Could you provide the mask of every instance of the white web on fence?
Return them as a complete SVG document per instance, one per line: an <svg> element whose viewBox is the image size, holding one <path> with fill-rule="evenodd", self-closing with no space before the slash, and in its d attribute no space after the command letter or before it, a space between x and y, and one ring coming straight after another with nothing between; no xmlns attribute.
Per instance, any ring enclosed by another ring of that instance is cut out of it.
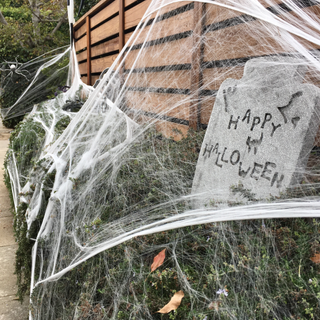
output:
<svg viewBox="0 0 320 320"><path fill-rule="evenodd" d="M245 190L241 190L240 203L230 203L222 208L214 206L214 195L209 203L198 205L202 194L191 192L198 157L203 137L203 133L188 133L186 124L191 123L191 110L198 110L198 126L206 127L220 85L227 78L242 79L244 64L253 57L272 57L268 64L279 66L297 64L307 69L301 82L319 86L320 66L319 62L320 30L317 1L284 1L278 6L279 1L206 1L199 7L189 2L169 1L153 1L144 17L121 53L95 89L81 82L73 47L68 81L72 82L70 90L36 106L13 135L7 158L7 167L16 213L16 231L23 233L25 215L28 236L33 242L32 259L30 319L162 319L156 312L164 306L176 291L183 290L185 297L180 308L165 319L297 319L301 317L316 318L319 313L319 266L309 259L320 251L319 220L305 218L319 218L319 157L316 147L309 158L310 149L303 154L310 160L297 187L281 195L262 200L250 198ZM9 109L1 111L4 118L26 113L24 101L31 101L39 89L38 74L62 60L65 51L39 68L26 91ZM200 51L201 69L200 86L194 91L190 83L194 55ZM151 259L163 248L167 248L167 257L162 269L150 274ZM203 17L194 25L190 20L199 8ZM201 26L199 40L191 36L197 27L197 23ZM258 89L257 81L245 83L253 91ZM212 194L223 194L226 190L214 190ZM170 136L176 139L184 135L188 137L176 142ZM283 218L301 218L288 221ZM82 106L79 112L71 112Z"/></svg>

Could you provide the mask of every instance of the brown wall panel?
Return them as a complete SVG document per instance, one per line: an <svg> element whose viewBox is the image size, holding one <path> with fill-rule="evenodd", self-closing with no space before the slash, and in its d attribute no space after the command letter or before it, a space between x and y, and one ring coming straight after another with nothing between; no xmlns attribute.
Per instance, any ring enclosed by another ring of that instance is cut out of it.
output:
<svg viewBox="0 0 320 320"><path fill-rule="evenodd" d="M140 92L128 91L126 95L127 104L129 108L151 112L177 118L182 119L188 120L189 116L189 96L185 95L173 94L150 93ZM167 102L164 104L163 102Z"/></svg>
<svg viewBox="0 0 320 320"><path fill-rule="evenodd" d="M280 43L268 34L263 34L261 33L259 38L253 36L254 31L261 29L261 21L254 21L249 24L243 24L219 30L206 33L205 38L204 61L232 59L245 57L265 55L271 54L276 52L281 53L286 52L286 48L281 47Z"/></svg>
<svg viewBox="0 0 320 320"><path fill-rule="evenodd" d="M138 0L125 0L124 4L125 6L126 7L132 4Z"/></svg>
<svg viewBox="0 0 320 320"><path fill-rule="evenodd" d="M79 65L79 70L81 75L86 75L87 73L87 62L85 62L80 64Z"/></svg>
<svg viewBox="0 0 320 320"><path fill-rule="evenodd" d="M126 86L131 87L146 87L163 88L190 89L190 70L179 70L177 71L154 72L148 73L132 73L128 79Z"/></svg>
<svg viewBox="0 0 320 320"><path fill-rule="evenodd" d="M113 55L97 59L95 59L91 61L92 65L91 69L92 73L100 73L105 69L111 66L112 64L116 59L118 55L116 54L114 55Z"/></svg>
<svg viewBox="0 0 320 320"><path fill-rule="evenodd" d="M171 35L180 33L192 30L193 26L193 10L190 10L162 21L158 22L154 25L153 29L148 38L147 41L163 38ZM151 25L142 29L139 33L139 35L135 44L139 44L144 42L152 25Z"/></svg>
<svg viewBox="0 0 320 320"><path fill-rule="evenodd" d="M83 24L80 28L75 31L75 39L78 39L79 38L86 33L86 24L87 23Z"/></svg>
<svg viewBox="0 0 320 320"><path fill-rule="evenodd" d="M144 14L149 6L151 2L151 0L147 0L143 2L126 11L125 12L125 30L129 29L129 28L137 26L141 20Z"/></svg>
<svg viewBox="0 0 320 320"><path fill-rule="evenodd" d="M130 33L125 34L124 38L126 39L124 39L125 41L126 44L134 32L130 32Z"/></svg>
<svg viewBox="0 0 320 320"><path fill-rule="evenodd" d="M206 25L210 24L223 21L224 20L232 18L243 15L244 13L240 11L228 9L217 4L206 4L206 12L207 10L206 19ZM269 4L265 1L260 0L260 2L263 6L268 7L271 5ZM282 3L284 1L280 0L275 1L278 3Z"/></svg>
<svg viewBox="0 0 320 320"><path fill-rule="evenodd" d="M86 35L79 40L80 41L75 42L75 50L78 51L79 51L87 47L87 37Z"/></svg>
<svg viewBox="0 0 320 320"><path fill-rule="evenodd" d="M94 57L110 52L115 51L119 49L119 37L115 38L106 42L105 42L93 47L91 47L91 56Z"/></svg>
<svg viewBox="0 0 320 320"><path fill-rule="evenodd" d="M157 14L157 12L151 14L150 17L151 19L156 17L157 15L160 15L160 16L166 13L189 4L193 2L193 1L181 1L167 5L160 9L160 10L159 14Z"/></svg>
<svg viewBox="0 0 320 320"><path fill-rule="evenodd" d="M119 0L116 0L113 2L108 6L103 9L95 15L91 17L91 28L95 27L97 25L103 21L107 19L111 16L115 14L119 11Z"/></svg>
<svg viewBox="0 0 320 320"><path fill-rule="evenodd" d="M91 31L91 45L92 45L108 37L118 33L119 31L119 16L114 17L114 18L103 24L97 28Z"/></svg>
<svg viewBox="0 0 320 320"><path fill-rule="evenodd" d="M87 59L87 50L83 51L81 53L77 54L77 57L78 63L83 61Z"/></svg>
<svg viewBox="0 0 320 320"><path fill-rule="evenodd" d="M202 71L203 75L203 85L202 89L207 90L218 90L223 81L227 79L228 78L237 79L241 79L243 75L243 72L244 68L242 67L233 67L229 68L211 68L205 69Z"/></svg>
<svg viewBox="0 0 320 320"><path fill-rule="evenodd" d="M183 137L187 135L189 128L188 126L170 122L158 120L155 124L155 127L157 131L162 133L165 137L170 138L172 138L177 141L182 139ZM177 133L176 130L180 130L181 134Z"/></svg>
<svg viewBox="0 0 320 320"><path fill-rule="evenodd" d="M184 39L180 39L176 41L169 42L154 46L149 47L139 50L134 50L129 53L125 61L125 65L126 69L132 68L133 64L139 53L141 54L135 66L135 68L151 67L169 65L191 63L191 55L192 39L189 37Z"/></svg>
<svg viewBox="0 0 320 320"><path fill-rule="evenodd" d="M201 105L200 120L201 124L208 124L210 119L211 114L215 101L215 96L204 96L201 101Z"/></svg>
<svg viewBox="0 0 320 320"><path fill-rule="evenodd" d="M100 76L91 76L91 81L92 85L94 85L97 79L98 81L99 77Z"/></svg>

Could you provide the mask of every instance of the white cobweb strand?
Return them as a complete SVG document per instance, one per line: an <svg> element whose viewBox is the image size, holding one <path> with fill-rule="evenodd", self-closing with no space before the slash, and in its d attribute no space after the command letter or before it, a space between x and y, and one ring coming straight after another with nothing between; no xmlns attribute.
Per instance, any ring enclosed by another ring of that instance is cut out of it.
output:
<svg viewBox="0 0 320 320"><path fill-rule="evenodd" d="M291 201L280 203L269 203L238 207L219 210L203 210L199 209L186 212L182 214L155 222L122 234L118 237L112 239L98 246L90 247L80 247L84 250L83 255L79 255L75 261L66 268L36 283L35 286L43 283L57 280L66 273L92 257L104 251L137 237L147 235L159 233L165 231L196 225L227 221L265 219L280 218L320 218L320 201L310 201L306 202L298 201Z"/></svg>
<svg viewBox="0 0 320 320"><path fill-rule="evenodd" d="M57 280L70 271L98 254L141 236L158 234L162 232L192 226L228 221L282 218L320 218L320 202L318 198L294 199L269 203L265 202L221 209L202 208L194 210L185 209L182 213L176 208L180 202L192 203L200 194L190 195L190 190L181 182L179 194L170 193L170 186L160 191L166 196L166 202L151 204L146 208L130 207L125 209L126 216L104 224L103 229L98 231L91 237L77 232L87 224L101 217L101 207L107 203L89 203L97 199L104 201L103 196L107 197L113 191L122 188L115 182L120 167L130 161L145 161L146 173L148 164L146 160L148 154L153 153L160 166L165 169L172 155L168 156L169 160L159 158L151 146L143 155L131 159L130 148L140 143L144 132L158 122L150 119L146 126L138 124L139 117L132 119L122 109L122 104L135 75L133 69L139 69L145 57L145 50L148 46L147 42L158 32L156 19L148 26L149 17L156 12L158 18L162 9L169 4L180 2L167 0L159 1L153 0L150 6L135 32L95 90L81 82L74 45L44 64L38 71L27 89L11 108L4 111L4 115L13 111L31 89L41 71L54 64L70 50L70 66L68 83L72 83L70 90L47 102L41 106L41 112L36 105L28 117L44 131L43 145L36 161L44 161L47 175L54 174L54 182L50 191L50 197L44 212L40 211L44 200L44 177L38 181L36 169L31 168L29 177L22 176L23 168L19 167L16 154L12 151L7 169L10 178L15 210L23 203L28 204L26 219L29 232L40 214L44 214L32 253L31 295L41 286ZM314 20L291 1L284 1L289 8L298 13L303 23L300 29L293 17L290 23L266 10L258 0L226 1L204 1L208 4L252 16L261 22L261 30L256 31L257 42L261 40L260 35L274 36L281 46L292 51L308 65L319 78L320 65L314 53L297 40L296 36L320 46L319 34L313 29L319 30L319 21ZM126 60L132 55L131 47L136 43L146 27L150 27L123 83L117 78ZM78 114L65 112L61 107L76 97L79 91L88 97ZM172 98L165 101L168 110L160 109L159 113L166 115L179 109L192 96L188 96L175 103ZM56 124L65 116L70 117L71 121L66 130L57 138L55 131ZM148 92L144 92L145 96L136 102L136 109L150 110L148 104ZM74 23L73 0L68 8L69 23ZM154 180L167 178L163 173L152 172ZM163 76L169 88L175 86L175 80ZM173 259L179 267L179 275L183 273L177 261L177 255L174 251ZM63 253L67 256L65 265L61 263L59 258ZM40 319L41 314L34 317L30 310L29 319ZM185 281L185 286L191 292L196 291ZM45 249L41 247L43 243L51 241ZM77 191L77 181L84 183ZM217 45L225 40L217 38ZM103 178L107 180L104 186L100 180ZM275 1L266 1L271 7ZM39 295L43 298L45 293L40 290ZM218 81L221 74L217 76L212 82ZM47 118L40 116L44 110ZM135 87L141 86L138 79ZM85 244L81 241L87 236ZM66 247L65 237L69 241ZM166 55L166 48L161 53ZM219 50L218 46L211 50ZM106 110L102 112L102 104Z"/></svg>

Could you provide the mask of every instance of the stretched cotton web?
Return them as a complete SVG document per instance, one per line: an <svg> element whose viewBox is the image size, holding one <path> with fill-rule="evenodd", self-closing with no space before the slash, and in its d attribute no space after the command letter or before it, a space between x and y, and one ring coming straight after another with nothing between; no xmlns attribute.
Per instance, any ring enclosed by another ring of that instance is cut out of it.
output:
<svg viewBox="0 0 320 320"><path fill-rule="evenodd" d="M142 20L113 64L93 90L76 81L69 91L36 107L13 135L7 160L7 171L10 178L16 210L16 229L34 243L32 251L31 298L30 319L316 319L319 315L319 234L318 147L319 25L317 1L225 1L200 2L152 1ZM281 101L278 111L283 123L291 126L286 142L271 153L283 154L283 150L297 150L298 156L295 167L282 154L283 170L275 175L273 162L268 160L261 164L256 160L246 175L245 156L258 153L267 134L276 140L278 122L263 109L254 115L255 104L270 109L274 101ZM275 188L281 187L281 176L293 175L287 188L276 194L259 193L260 182L265 180ZM185 295L176 311L162 315L157 312L181 289ZM220 131L221 139L227 146L219 150L207 135L226 122L227 129ZM230 142L226 137L237 125L248 126L243 151L235 142L243 138L240 130ZM164 263L151 273L150 267L155 256L165 248L167 253ZM291 134L301 123L306 123L300 135L311 137L300 140ZM230 165L219 178L212 174L213 167ZM201 167L201 158L213 158L208 170ZM297 102L299 114L287 113L288 108ZM83 105L78 113L73 107L77 101ZM198 181L207 181L202 189L196 189ZM229 181L233 167L237 170L233 181ZM258 126L265 135L253 135ZM231 109L233 117L223 118ZM304 115L309 115L308 122L303 122Z"/></svg>

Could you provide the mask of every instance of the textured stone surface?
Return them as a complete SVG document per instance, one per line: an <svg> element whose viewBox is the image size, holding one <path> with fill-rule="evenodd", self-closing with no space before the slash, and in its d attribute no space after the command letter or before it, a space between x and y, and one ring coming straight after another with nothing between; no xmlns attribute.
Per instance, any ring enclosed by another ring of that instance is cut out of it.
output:
<svg viewBox="0 0 320 320"><path fill-rule="evenodd" d="M17 300L15 296L8 296L6 297L0 297L0 320L27 320L28 318L28 300L26 299L22 304L18 301Z"/></svg>
<svg viewBox="0 0 320 320"><path fill-rule="evenodd" d="M299 183L319 125L318 109L320 105L320 89L311 84L302 84L302 79L306 69L295 60L291 60L290 64L280 60L274 61L264 58L252 59L246 64L243 78L239 80L229 79L225 80L219 89L213 110L200 153L193 185L193 193L200 193L200 201L195 205L214 205L218 202L235 201L245 202L246 198L239 194L233 194L230 187L239 185L255 194L255 198L264 199L278 195L289 187Z"/></svg>

